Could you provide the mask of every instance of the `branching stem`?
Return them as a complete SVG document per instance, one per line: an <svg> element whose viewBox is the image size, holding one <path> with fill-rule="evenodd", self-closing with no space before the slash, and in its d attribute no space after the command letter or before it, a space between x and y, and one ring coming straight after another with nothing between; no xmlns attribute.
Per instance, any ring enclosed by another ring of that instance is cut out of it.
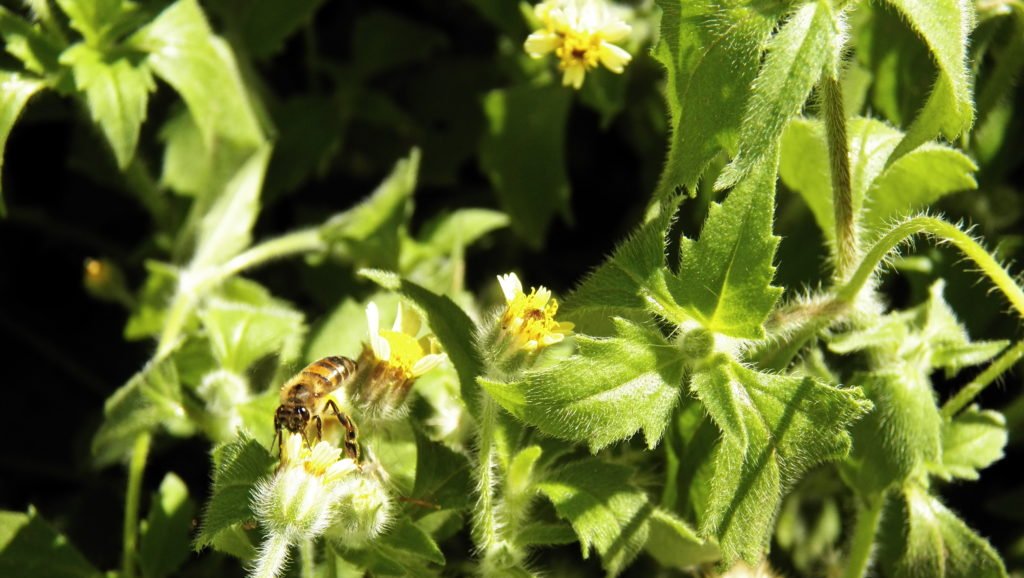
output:
<svg viewBox="0 0 1024 578"><path fill-rule="evenodd" d="M121 574L122 578L134 578L135 574L137 545L139 509L142 481L149 450L151 438L149 432L138 435L134 444L129 465L129 473L125 504L123 535L122 570Z"/></svg>

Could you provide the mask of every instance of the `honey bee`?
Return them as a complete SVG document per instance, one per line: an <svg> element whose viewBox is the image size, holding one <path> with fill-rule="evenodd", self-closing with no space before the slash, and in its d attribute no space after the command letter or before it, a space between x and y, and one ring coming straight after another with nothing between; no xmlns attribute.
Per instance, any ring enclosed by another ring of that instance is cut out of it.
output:
<svg viewBox="0 0 1024 578"><path fill-rule="evenodd" d="M316 441L322 438L323 421L321 415L334 415L344 429L343 440L344 451L349 458L358 460L360 452L357 427L349 416L341 411L336 402L329 396L356 373L356 363L347 357L339 356L330 356L311 363L283 385L280 394L280 404L275 413L274 423L280 451L283 440L282 429L301 434L309 446L308 430L311 421L316 425Z"/></svg>

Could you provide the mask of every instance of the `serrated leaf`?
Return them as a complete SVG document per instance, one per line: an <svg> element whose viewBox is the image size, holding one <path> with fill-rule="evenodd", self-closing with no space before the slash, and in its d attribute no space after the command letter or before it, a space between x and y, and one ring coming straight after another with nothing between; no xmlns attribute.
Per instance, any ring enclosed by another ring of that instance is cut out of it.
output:
<svg viewBox="0 0 1024 578"><path fill-rule="evenodd" d="M722 204L712 204L698 241L682 238L679 275L669 278L669 286L676 303L710 331L738 338L757 339L764 337L763 324L783 289L771 285L775 270L773 258L780 239L772 234L777 158L773 153L735 188Z"/></svg>
<svg viewBox="0 0 1024 578"><path fill-rule="evenodd" d="M391 529L371 542L368 548L361 550L349 550L342 553L345 559L356 563L364 569L376 575L422 578L439 576L440 571L437 565L445 565L445 556L431 537L407 518L403 518Z"/></svg>
<svg viewBox="0 0 1024 578"><path fill-rule="evenodd" d="M932 473L946 480L956 478L974 480L979 479L979 470L983 469L1003 458L1008 436L1005 417L997 411L980 409L973 405L953 418L944 422L942 428L942 448L941 463L933 465L931 469Z"/></svg>
<svg viewBox="0 0 1024 578"><path fill-rule="evenodd" d="M20 74L14 72L0 71L0 170L2 170L4 152L7 140L15 122L32 95L43 87L43 83ZM6 207L0 195L0 218L6 214ZM4 13L0 13L1 18Z"/></svg>
<svg viewBox="0 0 1024 578"><path fill-rule="evenodd" d="M923 108L907 130L907 135L892 154L890 162L909 152L921 144L941 134L951 141L968 130L973 122L974 115L970 72L967 65L967 44L975 19L973 3L962 0L885 0L898 10L928 47L939 69L939 76Z"/></svg>
<svg viewBox="0 0 1024 578"><path fill-rule="evenodd" d="M879 563L888 576L898 576L940 578L1006 578L1007 572L996 550L983 538L979 536L935 497L918 487L912 486L892 496L887 503L879 536Z"/></svg>
<svg viewBox="0 0 1024 578"><path fill-rule="evenodd" d="M833 242L835 233L831 175L829 166L828 149L824 127L819 120L799 118L791 121L784 131L781 142L779 174L785 184L800 194L811 210L826 239ZM901 132L878 120L861 117L849 119L848 129L850 158L851 188L854 212L859 214L864 205L866 193L886 167L886 161L903 136ZM896 194L892 202L897 202L902 194Z"/></svg>
<svg viewBox="0 0 1024 578"><path fill-rule="evenodd" d="M659 41L653 50L653 56L665 66L667 75L666 94L670 113L671 137L669 153L656 196L660 199L668 198L680 184L692 195L696 193L696 185L711 159L723 151L734 153L746 104L761 61L761 49L782 14L780 6L751 5L720 0L657 0L662 10Z"/></svg>
<svg viewBox="0 0 1024 578"><path fill-rule="evenodd" d="M216 135L253 147L259 147L266 141L230 48L223 40L213 34L197 0L178 0L162 12L150 23L128 39L129 45L148 54L147 62L154 72L172 86L183 98L208 146L212 145Z"/></svg>
<svg viewBox="0 0 1024 578"><path fill-rule="evenodd" d="M467 458L438 442L430 441L422 432L416 431L416 477L411 497L433 505L440 509L465 509L471 504L473 484L470 477L470 466Z"/></svg>
<svg viewBox="0 0 1024 578"><path fill-rule="evenodd" d="M817 464L842 458L850 451L851 441L847 428L871 408L858 390L836 388L813 379L758 373L729 358L722 357L710 366L695 372L690 385L724 435L715 453L715 468L706 516L702 523L702 533L718 537L726 564L740 558L754 564L767 548L784 491L809 468Z"/></svg>
<svg viewBox="0 0 1024 578"><path fill-rule="evenodd" d="M214 544L221 534L230 530L234 525L248 522L256 518L251 509L251 495L253 487L262 478L269 475L275 460L263 445L243 433L234 441L217 447L213 452L214 470L210 498L203 512L201 525L194 546L197 551Z"/></svg>
<svg viewBox="0 0 1024 578"><path fill-rule="evenodd" d="M568 91L556 86L521 86L491 91L484 98L484 110L489 124L480 149L479 157L481 168L491 182L502 208L511 218L513 228L529 246L537 250L543 246L548 225L556 213L568 214L570 189L566 172L564 155L566 126L571 99Z"/></svg>
<svg viewBox="0 0 1024 578"><path fill-rule="evenodd" d="M124 170L133 159L137 145L141 126L146 116L149 92L155 90L155 83L148 67L141 61L127 57L111 57L84 44L76 44L61 55L60 62L72 68L77 89L84 92L93 121L102 129L113 151L119 168Z"/></svg>
<svg viewBox="0 0 1024 578"><path fill-rule="evenodd" d="M789 119L799 113L835 49L833 45L839 35L840 21L827 0L816 0L804 4L797 9L779 31L768 43L764 64L752 86L741 127L737 154L721 173L715 184L716 189L731 187L739 183L755 168L773 155L783 130Z"/></svg>
<svg viewBox="0 0 1024 578"><path fill-rule="evenodd" d="M502 407L521 420L552 436L575 441L586 441L594 452L610 444L630 436L642 429L649 448L656 447L664 431L670 414L678 399L683 370L682 357L657 331L619 318L616 322L616 337L596 338L580 335L576 337L578 353L552 367L526 373L520 381L505 383L479 378L479 383ZM630 411L621 411L624 406L630 407Z"/></svg>
<svg viewBox="0 0 1024 578"><path fill-rule="evenodd" d="M185 483L174 473L167 473L158 490L152 497L148 516L142 528L139 546L139 566L145 578L160 578L173 574L189 557L190 537L195 506L190 497Z"/></svg>
<svg viewBox="0 0 1024 578"><path fill-rule="evenodd" d="M71 27L81 33L87 44L92 47L103 48L106 43L115 39L116 35L121 28L125 19L135 7L132 3L121 0L57 0L56 2L69 19Z"/></svg>
<svg viewBox="0 0 1024 578"><path fill-rule="evenodd" d="M478 389L475 380L483 371L482 362L473 344L474 325L466 313L448 297L435 294L410 281L401 279L395 274L381 271L363 270L360 275L369 278L382 287L397 292L410 301L419 309L431 330L443 347L459 376L461 394L463 402L471 412L475 412L478 406Z"/></svg>
<svg viewBox="0 0 1024 578"><path fill-rule="evenodd" d="M259 211L259 197L270 153L269 146L255 151L238 170L202 219L197 232L196 249L189 266L190 270L199 271L222 264L239 253L251 244L253 227Z"/></svg>
<svg viewBox="0 0 1024 578"><path fill-rule="evenodd" d="M413 149L407 158L398 161L391 172L369 197L356 206L329 219L320 229L321 235L335 251L359 266L397 269L400 255L401 239L412 211L412 195L415 188L421 155L418 149Z"/></svg>
<svg viewBox="0 0 1024 578"><path fill-rule="evenodd" d="M178 373L173 357L166 357L156 362L151 362L107 399L104 409L104 420L92 441L93 462L99 467L127 459L131 453L136 437L141 433L154 431L162 427L178 435L189 435L193 428L186 415Z"/></svg>
<svg viewBox="0 0 1024 578"><path fill-rule="evenodd" d="M864 225L871 229L877 229L897 218L928 207L941 198L951 193L978 188L973 174L978 168L972 160L957 149L937 143L926 143L899 157L890 164L873 183L865 199Z"/></svg>
<svg viewBox="0 0 1024 578"><path fill-rule="evenodd" d="M39 516L34 508L30 507L27 513L8 511L0 511L0 576L45 576L49 578L102 578L103 574L93 567L85 557L61 534Z"/></svg>
<svg viewBox="0 0 1024 578"><path fill-rule="evenodd" d="M595 550L601 555L602 565L611 577L618 574L632 561L646 543L649 532L649 519L655 509L649 503L645 494L631 483L632 469L625 466L607 463L595 458L572 463L554 472L537 486L539 491L551 500L559 516L569 521L579 539L584 559L588 558L591 551Z"/></svg>
<svg viewBox="0 0 1024 578"><path fill-rule="evenodd" d="M57 75L61 72L58 59L63 47L57 40L42 31L39 25L30 23L9 11L6 7L0 6L0 34L4 41L4 49L10 54L22 62L27 70L42 76Z"/></svg>
<svg viewBox="0 0 1024 578"><path fill-rule="evenodd" d="M281 352L288 344L293 350L301 343L304 332L304 315L282 304L258 306L215 299L208 301L198 313L218 362L225 369L244 375L252 364L268 355ZM298 351L291 351L293 357Z"/></svg>
<svg viewBox="0 0 1024 578"><path fill-rule="evenodd" d="M590 273L568 298L562 310L562 316L573 321L581 332L596 335L609 335L614 329L613 318L618 317L639 321L648 318L647 311L653 309L667 319L680 324L686 316L677 308L665 282L665 236L671 221L671 212L665 210L658 218L645 222L620 243L602 265Z"/></svg>

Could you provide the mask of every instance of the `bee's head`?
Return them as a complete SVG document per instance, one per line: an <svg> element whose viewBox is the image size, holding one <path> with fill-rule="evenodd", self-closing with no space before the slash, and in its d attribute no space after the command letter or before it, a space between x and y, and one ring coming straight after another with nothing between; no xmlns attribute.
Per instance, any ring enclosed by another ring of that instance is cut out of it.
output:
<svg viewBox="0 0 1024 578"><path fill-rule="evenodd" d="M290 432L303 433L311 417L309 410L303 406L296 406L282 405L278 407L275 416L275 425L279 430L282 426Z"/></svg>

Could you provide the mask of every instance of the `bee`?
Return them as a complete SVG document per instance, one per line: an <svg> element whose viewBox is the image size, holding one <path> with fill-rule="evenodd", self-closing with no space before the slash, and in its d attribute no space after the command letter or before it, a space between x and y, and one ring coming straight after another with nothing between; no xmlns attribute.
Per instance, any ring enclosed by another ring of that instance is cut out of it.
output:
<svg viewBox="0 0 1024 578"><path fill-rule="evenodd" d="M309 446L308 430L311 422L315 424L317 441L322 440L323 420L322 415L334 415L344 429L343 440L344 451L349 458L358 460L360 453L357 427L348 415L342 412L330 394L344 384L356 371L356 363L347 357L339 356L330 356L311 363L283 385L280 394L280 404L275 413L274 424L280 452L283 441L282 429L301 434Z"/></svg>

